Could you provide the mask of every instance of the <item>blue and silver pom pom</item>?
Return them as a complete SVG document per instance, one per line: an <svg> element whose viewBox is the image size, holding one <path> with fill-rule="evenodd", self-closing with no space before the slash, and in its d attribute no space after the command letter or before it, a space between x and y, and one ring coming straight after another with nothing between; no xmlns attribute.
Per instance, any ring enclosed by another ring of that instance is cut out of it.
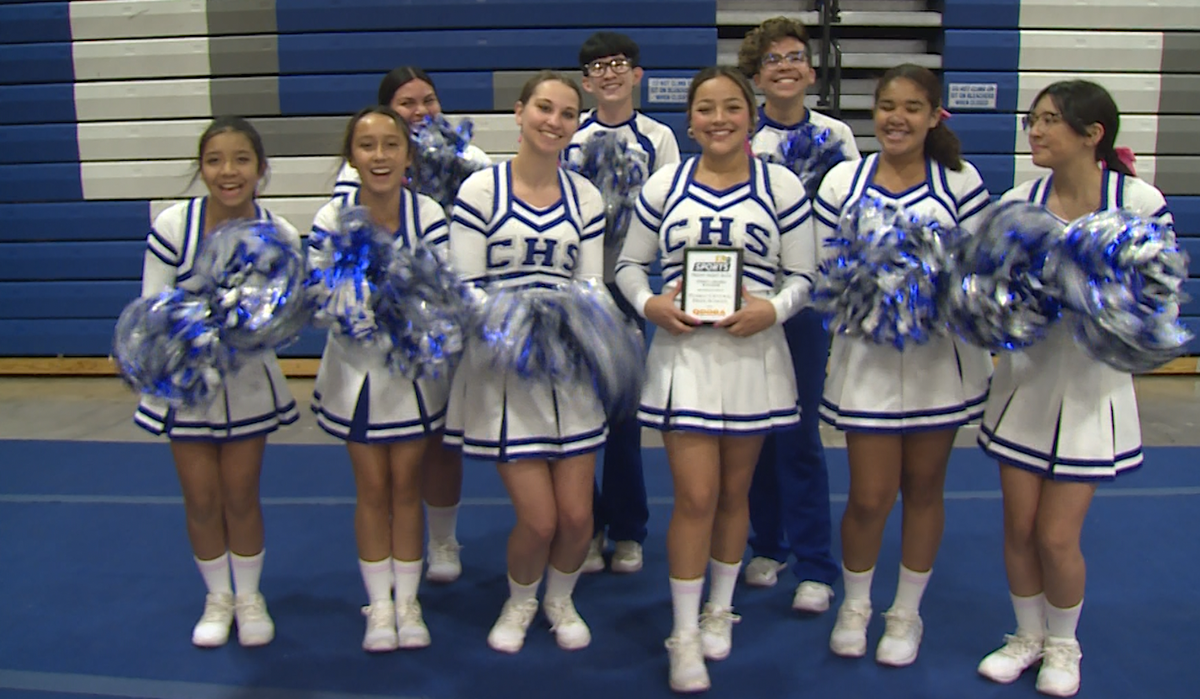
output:
<svg viewBox="0 0 1200 699"><path fill-rule="evenodd" d="M568 166L592 182L600 191L606 212L605 242L607 247L618 249L622 247L631 220L638 195L647 177L647 157L644 152L631 148L629 143L614 131L600 131L589 137L581 146L578 159L572 158Z"/></svg>
<svg viewBox="0 0 1200 699"><path fill-rule="evenodd" d="M943 227L935 220L921 216L871 196L864 196L845 209L839 224L837 234L825 243L835 249L835 256L821 263L813 293L813 307L826 316L829 331L865 338L876 344L890 345L902 350L907 344L922 344L945 331L946 324L940 309L942 291L947 275L947 245L958 233Z"/></svg>
<svg viewBox="0 0 1200 699"><path fill-rule="evenodd" d="M209 298L225 344L233 350L252 352L275 350L294 342L308 323L311 315L304 294L305 263L300 253L272 221L238 220L219 227L204 240L195 265L201 272L202 293Z"/></svg>
<svg viewBox="0 0 1200 699"><path fill-rule="evenodd" d="M798 128L791 130L775 151L762 155L765 161L783 165L797 175L803 184L809 198L815 198L819 186L827 172L839 163L846 160L845 150L841 140L835 137L828 128L819 127L811 123L805 123Z"/></svg>
<svg viewBox="0 0 1200 699"><path fill-rule="evenodd" d="M174 407L206 407L221 390L224 375L233 369L234 355L221 339L221 327L207 300L190 292L173 288L156 296L136 299L127 305L118 319L114 333L113 352L119 374L127 384L140 393L162 399Z"/></svg>
<svg viewBox="0 0 1200 699"><path fill-rule="evenodd" d="M463 352L466 337L476 312L474 300L469 288L433 248L419 241L413 248L397 245L377 295L378 301L374 311L377 324L384 330L387 338L387 362L391 370L413 379L445 377L452 372Z"/></svg>
<svg viewBox="0 0 1200 699"><path fill-rule="evenodd" d="M945 287L945 309L951 328L968 342L991 351L1014 350L1029 347L1044 338L1048 327L1061 316L1061 307L1046 265L1063 237L1063 225L1043 207L1026 202L1005 202L997 205L988 213L975 234L959 236L953 249L949 280Z"/></svg>
<svg viewBox="0 0 1200 699"><path fill-rule="evenodd" d="M423 123L415 127L413 134L415 149L411 178L415 191L430 197L447 209L452 205L463 182L472 174L484 166L465 157L472 136L473 124L470 119L462 119L455 127L443 116L439 115L435 117L426 117Z"/></svg>
<svg viewBox="0 0 1200 699"><path fill-rule="evenodd" d="M314 323L323 327L332 327L343 336L361 343L386 342L381 336L374 311L378 286L384 278L392 257L393 236L371 222L367 211L360 207L348 207L341 211L335 231L314 231L309 240L310 251L309 262L311 270L307 286L314 311Z"/></svg>
<svg viewBox="0 0 1200 699"><path fill-rule="evenodd" d="M504 288L491 293L481 311L479 331L483 341L481 348L484 364L498 371L512 372L525 379L579 384L593 388L610 418L619 419L636 411L645 372L644 340L636 325L625 318L602 285L586 282L571 282L555 288Z"/></svg>
<svg viewBox="0 0 1200 699"><path fill-rule="evenodd" d="M1073 312L1070 317L1076 339L1089 355L1119 370L1131 372L1148 371L1184 353L1193 335L1179 324L1180 305L1185 299L1182 287L1188 272L1188 260L1177 244L1174 231L1170 226L1121 210L1094 213L1070 225L1065 233L1056 267L1056 280L1064 306Z"/></svg>

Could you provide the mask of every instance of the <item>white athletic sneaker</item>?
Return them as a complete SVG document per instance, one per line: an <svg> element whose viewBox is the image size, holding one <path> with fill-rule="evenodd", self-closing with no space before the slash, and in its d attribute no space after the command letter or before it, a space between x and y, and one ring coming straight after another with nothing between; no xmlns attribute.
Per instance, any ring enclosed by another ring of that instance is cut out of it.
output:
<svg viewBox="0 0 1200 699"><path fill-rule="evenodd" d="M581 573L586 574L601 572L605 569L605 561L603 556L603 552L606 544L606 536L602 533L597 535L592 540L589 546L586 558L581 567Z"/></svg>
<svg viewBox="0 0 1200 699"><path fill-rule="evenodd" d="M510 598L505 603L497 621L491 630L488 637L488 643L491 648L498 651L508 653L517 653L523 646L527 631L538 609L538 603L536 599L530 599L519 603Z"/></svg>
<svg viewBox="0 0 1200 699"><path fill-rule="evenodd" d="M368 652L388 652L396 650L399 646L396 624L397 617L394 603L390 599L379 601L371 605L362 607L362 613L366 618L366 629L362 644L363 649Z"/></svg>
<svg viewBox="0 0 1200 699"><path fill-rule="evenodd" d="M1043 654L1044 638L1019 634L1005 634L1005 645L985 657L978 666L979 674L997 683L1006 684L1012 683L1027 669L1039 661Z"/></svg>
<svg viewBox="0 0 1200 699"><path fill-rule="evenodd" d="M591 638L590 629L578 613L570 597L560 597L543 600L543 610L551 625L551 630L555 635L558 646L565 650L576 650L585 648L590 644Z"/></svg>
<svg viewBox="0 0 1200 699"><path fill-rule="evenodd" d="M440 541L430 540L428 548L427 559L428 563L425 577L427 581L437 583L450 583L455 581L461 576L462 570L460 555L461 547L456 540Z"/></svg>
<svg viewBox="0 0 1200 699"><path fill-rule="evenodd" d="M635 541L617 541L614 546L614 551L611 562L611 570L616 573L635 573L642 569L644 562L642 545Z"/></svg>
<svg viewBox="0 0 1200 699"><path fill-rule="evenodd" d="M700 636L704 659L718 661L726 658L731 654L732 640L732 625L740 621L740 616L733 613L731 608L722 608L710 602L705 604L699 622L701 632Z"/></svg>
<svg viewBox="0 0 1200 699"><path fill-rule="evenodd" d="M830 649L838 656L852 658L856 658L865 656L867 643L866 632L871 616L872 609L869 602L856 600L847 600L842 603L830 639Z"/></svg>
<svg viewBox="0 0 1200 699"><path fill-rule="evenodd" d="M772 587L778 583L778 573L786 568L786 563L782 563L766 557L755 557L745 566L744 579L748 585L756 587Z"/></svg>
<svg viewBox="0 0 1200 699"><path fill-rule="evenodd" d="M395 604L395 612L398 647L402 649L414 649L427 647L432 643L429 631L423 620L421 606L415 598L410 599Z"/></svg>
<svg viewBox="0 0 1200 699"><path fill-rule="evenodd" d="M876 660L881 664L896 667L904 667L913 663L917 657L923 633L923 623L918 613L908 609L890 609L883 614L886 621L884 633L877 647Z"/></svg>
<svg viewBox="0 0 1200 699"><path fill-rule="evenodd" d="M711 685L703 655L699 631L692 631L686 633L673 635L665 641L669 659L669 683L672 690L679 693L693 693L707 691Z"/></svg>
<svg viewBox="0 0 1200 699"><path fill-rule="evenodd" d="M207 593L204 610L200 619L194 627L192 639L193 644L199 647L209 648L222 646L227 642L234 616L234 599L232 593Z"/></svg>
<svg viewBox="0 0 1200 699"><path fill-rule="evenodd" d="M266 606L264 597L259 592L248 595L237 595L235 603L235 615L237 623L239 644L243 646L250 647L266 645L273 640L275 633L275 628Z"/></svg>
<svg viewBox="0 0 1200 699"><path fill-rule="evenodd" d="M831 586L815 581L807 580L799 583L794 595L792 605L793 610L815 614L823 613L829 609L831 600L834 596L834 592Z"/></svg>
<svg viewBox="0 0 1200 699"><path fill-rule="evenodd" d="M1073 639L1063 639L1047 638L1044 644L1042 663L1036 682L1036 690L1044 694L1059 697L1070 697L1077 693L1080 687L1080 668L1082 655L1079 643Z"/></svg>

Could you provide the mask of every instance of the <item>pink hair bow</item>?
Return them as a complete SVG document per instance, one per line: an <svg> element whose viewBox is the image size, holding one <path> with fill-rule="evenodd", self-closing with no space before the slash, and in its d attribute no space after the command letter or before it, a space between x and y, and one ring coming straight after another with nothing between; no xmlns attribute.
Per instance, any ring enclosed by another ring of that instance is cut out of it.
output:
<svg viewBox="0 0 1200 699"><path fill-rule="evenodd" d="M1135 165L1136 157L1132 149L1125 147L1118 147L1113 149L1118 160L1126 166L1130 171L1132 173L1136 174Z"/></svg>
<svg viewBox="0 0 1200 699"><path fill-rule="evenodd" d="M944 108L941 108L939 115L941 121L948 121L952 117L951 113Z"/></svg>

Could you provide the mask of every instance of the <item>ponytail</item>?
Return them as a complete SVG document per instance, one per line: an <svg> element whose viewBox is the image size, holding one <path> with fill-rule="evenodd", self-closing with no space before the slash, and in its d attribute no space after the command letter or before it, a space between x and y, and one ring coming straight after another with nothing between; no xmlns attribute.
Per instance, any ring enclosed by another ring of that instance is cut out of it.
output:
<svg viewBox="0 0 1200 699"><path fill-rule="evenodd" d="M1135 160L1133 152L1127 148L1116 148L1110 147L1103 155L1101 161L1104 167L1110 170L1129 176L1137 176L1133 164Z"/></svg>
<svg viewBox="0 0 1200 699"><path fill-rule="evenodd" d="M945 125L943 120L927 133L924 148L925 156L934 160L943 166L954 171L961 171L963 167L961 156L961 143L956 134Z"/></svg>

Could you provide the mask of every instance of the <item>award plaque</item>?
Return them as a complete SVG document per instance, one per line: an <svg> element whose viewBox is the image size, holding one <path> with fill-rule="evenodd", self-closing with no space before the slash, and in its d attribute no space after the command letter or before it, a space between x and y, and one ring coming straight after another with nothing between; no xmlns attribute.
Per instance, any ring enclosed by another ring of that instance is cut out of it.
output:
<svg viewBox="0 0 1200 699"><path fill-rule="evenodd" d="M732 314L741 307L742 248L694 247L685 249L682 279L681 307L684 312L704 323L714 323Z"/></svg>

